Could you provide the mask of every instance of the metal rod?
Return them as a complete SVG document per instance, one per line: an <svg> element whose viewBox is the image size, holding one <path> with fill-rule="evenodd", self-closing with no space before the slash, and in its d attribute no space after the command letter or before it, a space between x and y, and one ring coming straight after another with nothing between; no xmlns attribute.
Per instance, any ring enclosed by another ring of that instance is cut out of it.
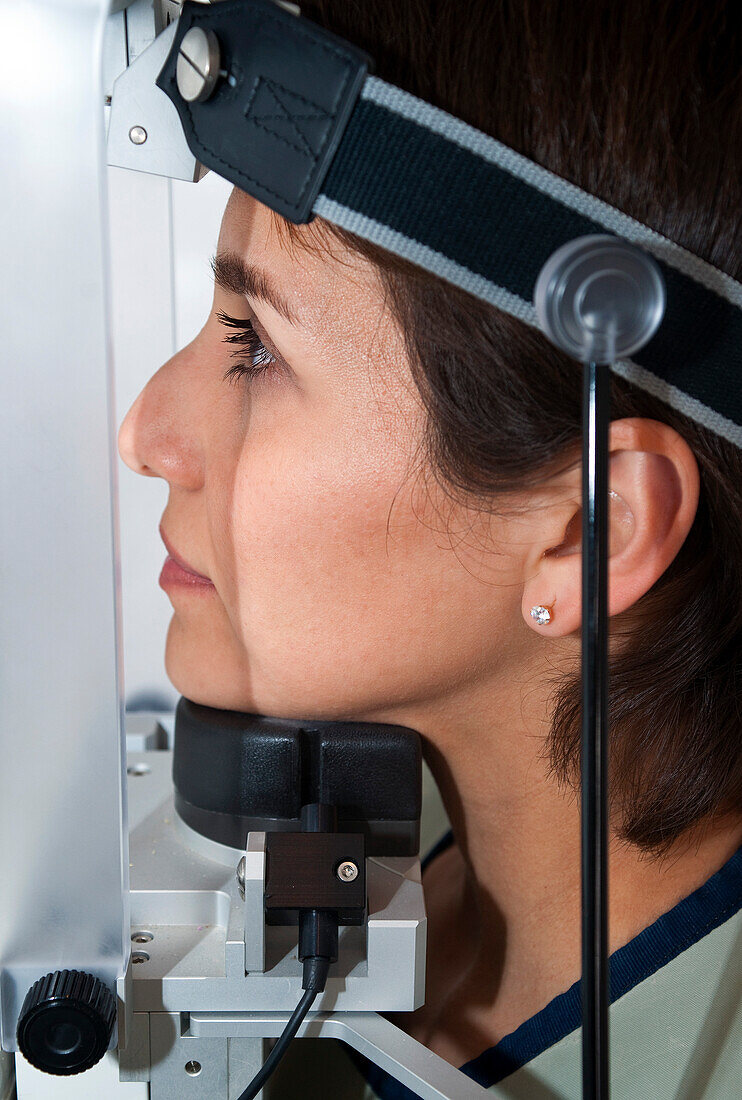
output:
<svg viewBox="0 0 742 1100"><path fill-rule="evenodd" d="M608 891L607 713L608 603L608 429L610 417L610 371L607 365L590 362L583 365L583 487L582 624L582 1051L583 1100L609 1100L609 1048Z"/></svg>

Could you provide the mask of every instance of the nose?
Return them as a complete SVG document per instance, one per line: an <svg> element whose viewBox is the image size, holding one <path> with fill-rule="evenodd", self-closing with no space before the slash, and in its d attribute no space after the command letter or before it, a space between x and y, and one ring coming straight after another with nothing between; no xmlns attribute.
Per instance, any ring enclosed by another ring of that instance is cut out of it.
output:
<svg viewBox="0 0 742 1100"><path fill-rule="evenodd" d="M192 406L198 403L191 400L184 376L188 371L179 371L179 359L184 353L180 351L150 379L129 410L119 430L118 447L121 458L131 470L144 476L164 478L172 486L197 490L203 483L203 463L199 445L197 418L192 415Z"/></svg>

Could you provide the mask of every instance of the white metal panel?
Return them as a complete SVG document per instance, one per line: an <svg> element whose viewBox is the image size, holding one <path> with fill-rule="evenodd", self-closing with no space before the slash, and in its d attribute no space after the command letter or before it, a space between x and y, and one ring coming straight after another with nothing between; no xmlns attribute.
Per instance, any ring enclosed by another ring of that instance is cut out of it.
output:
<svg viewBox="0 0 742 1100"><path fill-rule="evenodd" d="M96 1065L83 1073L67 1077L49 1075L34 1068L20 1055L16 1055L17 1091L17 1100L149 1100L149 1084L145 1082L120 1082L118 1058L112 1050Z"/></svg>
<svg viewBox="0 0 742 1100"><path fill-rule="evenodd" d="M117 594L110 344L107 331L108 277L101 51L107 0L29 0L0 4L0 40L4 45L0 79L0 145L4 154L0 182L0 239L3 243L0 294L0 754L0 1010L3 1045L12 1050L18 1008L30 985L46 972L67 967L88 970L112 986L125 965L129 947L128 882L116 612Z"/></svg>
<svg viewBox="0 0 742 1100"><path fill-rule="evenodd" d="M209 259L215 253L222 215L232 189L230 183L211 171L198 185L172 180L175 317L177 346L181 347L190 342L203 326L212 304L213 282Z"/></svg>
<svg viewBox="0 0 742 1100"><path fill-rule="evenodd" d="M110 207L112 274L112 333L116 371L116 422L118 426L142 387L174 351L169 183L164 178L111 167L107 170ZM167 500L166 482L138 476L119 460L124 657L127 702L145 697L173 704L176 696L166 677L164 665L165 638L172 611L169 600L157 583L165 552L157 528Z"/></svg>
<svg viewBox="0 0 742 1100"><path fill-rule="evenodd" d="M197 185L117 168L109 168L113 296L113 335L116 370L117 416L119 424L147 380L177 349L190 342L203 325L212 303L212 278L208 260L215 250L222 213L232 186L211 172ZM177 695L167 679L163 660L166 634L172 611L169 601L156 582L166 554L157 529L167 501L167 484L159 479L138 477L120 462L120 488L125 676L127 703L148 699L174 702Z"/></svg>

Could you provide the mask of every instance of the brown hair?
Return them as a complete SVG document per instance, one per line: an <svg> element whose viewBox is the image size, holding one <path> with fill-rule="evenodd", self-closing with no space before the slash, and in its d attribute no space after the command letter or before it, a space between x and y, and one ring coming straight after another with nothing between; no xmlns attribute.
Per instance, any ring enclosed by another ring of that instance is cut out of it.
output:
<svg viewBox="0 0 742 1100"><path fill-rule="evenodd" d="M738 201L742 120L739 103L742 26L736 4L704 0L608 0L591 4L571 0L307 0L301 12L368 51L375 60L377 75L448 111L643 222L736 278L742 277ZM701 478L701 500L691 532L672 564L647 594L613 626L610 683L611 782L613 806L625 840L657 852L710 815L742 807L742 454L736 447L620 378L613 379L612 418L643 417L664 421L683 435L697 457ZM377 265L407 342L414 377L428 413L426 454L440 482L453 496L491 509L498 498L574 461L581 433L580 368L522 322L341 229L323 226ZM558 778L573 783L580 771L580 677L571 675L555 685L548 751Z"/></svg>

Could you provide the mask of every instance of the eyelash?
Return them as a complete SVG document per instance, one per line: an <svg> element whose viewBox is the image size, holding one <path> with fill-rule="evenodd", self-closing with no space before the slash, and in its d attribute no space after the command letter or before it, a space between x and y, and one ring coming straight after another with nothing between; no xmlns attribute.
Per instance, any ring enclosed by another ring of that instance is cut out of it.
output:
<svg viewBox="0 0 742 1100"><path fill-rule="evenodd" d="M232 352L232 356L240 356L246 353L251 362L240 361L231 366L224 374L224 381L234 381L244 378L252 379L264 373L277 363L276 358L270 353L261 340L249 319L238 319L231 317L222 311L218 311L217 316L220 323L226 327L237 330L233 334L224 337L222 342L240 345L239 349Z"/></svg>

